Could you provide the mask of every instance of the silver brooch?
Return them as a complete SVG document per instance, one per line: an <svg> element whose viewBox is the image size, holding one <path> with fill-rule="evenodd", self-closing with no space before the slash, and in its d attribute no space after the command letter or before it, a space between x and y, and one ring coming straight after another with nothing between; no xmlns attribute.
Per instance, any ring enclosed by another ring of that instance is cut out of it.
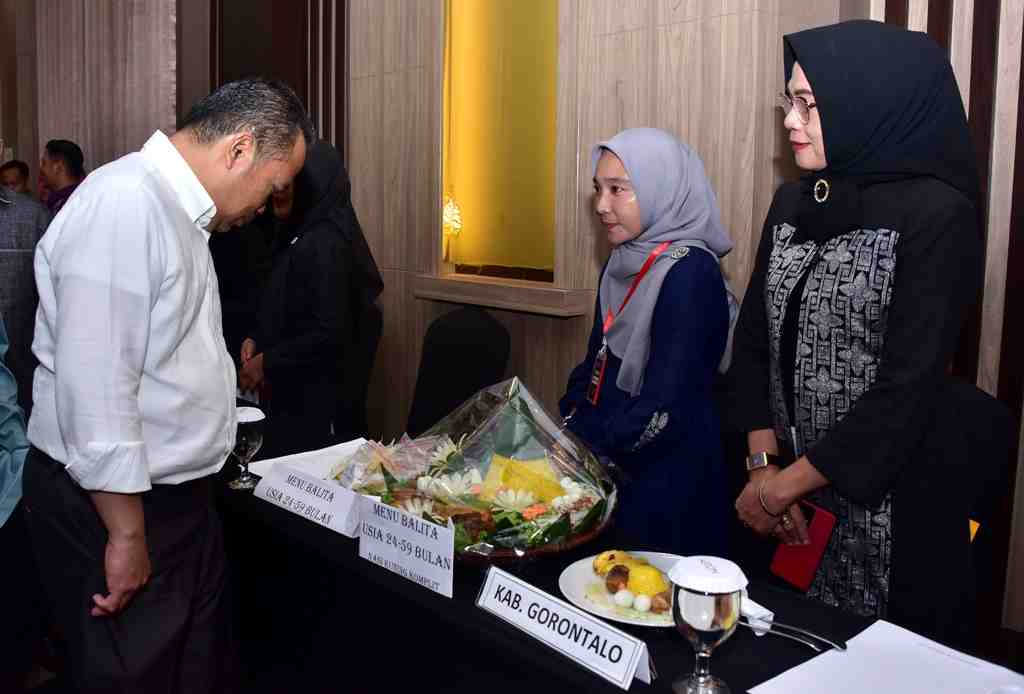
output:
<svg viewBox="0 0 1024 694"><path fill-rule="evenodd" d="M685 257L689 254L689 247L679 247L674 249L670 255L671 259L678 260Z"/></svg>

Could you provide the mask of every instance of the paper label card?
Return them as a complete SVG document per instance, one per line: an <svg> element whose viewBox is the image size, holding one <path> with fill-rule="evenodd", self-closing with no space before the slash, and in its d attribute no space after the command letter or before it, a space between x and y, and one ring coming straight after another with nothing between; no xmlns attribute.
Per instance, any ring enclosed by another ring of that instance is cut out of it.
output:
<svg viewBox="0 0 1024 694"><path fill-rule="evenodd" d="M634 678L650 684L653 675L646 644L580 609L548 594L504 571L491 566L477 599L477 605L539 640L589 670L622 688L628 690Z"/></svg>
<svg viewBox="0 0 1024 694"><path fill-rule="evenodd" d="M408 513L403 510L383 503L373 497L361 496L360 501L360 531L359 554L363 558L449 598L453 596L454 532L453 527L444 527Z"/></svg>
<svg viewBox="0 0 1024 694"><path fill-rule="evenodd" d="M358 532L359 495L331 481L319 479L299 469L284 463L274 464L266 476L262 477L254 492L255 496L346 536L355 538Z"/></svg>

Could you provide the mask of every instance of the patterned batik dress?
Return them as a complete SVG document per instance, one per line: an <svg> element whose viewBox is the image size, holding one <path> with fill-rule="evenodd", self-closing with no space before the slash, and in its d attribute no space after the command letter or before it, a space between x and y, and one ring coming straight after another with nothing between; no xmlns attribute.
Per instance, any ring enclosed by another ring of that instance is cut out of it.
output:
<svg viewBox="0 0 1024 694"><path fill-rule="evenodd" d="M796 240L793 226L783 223L773 227L773 242L765 283L765 302L770 325L770 393L776 434L800 451L806 451L850 411L855 401L874 383L885 339L886 320L891 301L899 233L885 229L858 229L822 242ZM837 522L808 596L862 615L886 616L893 539L891 493L876 508L856 504L829 486L812 496L812 500L835 513ZM794 290L802 286L802 293L790 310L798 310L793 378L794 416L789 416L780 364L783 353L783 324Z"/></svg>

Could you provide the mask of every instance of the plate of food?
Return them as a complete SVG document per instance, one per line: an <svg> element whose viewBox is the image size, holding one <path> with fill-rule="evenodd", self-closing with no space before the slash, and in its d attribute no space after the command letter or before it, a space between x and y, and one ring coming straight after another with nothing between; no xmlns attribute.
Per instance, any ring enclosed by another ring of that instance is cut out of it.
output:
<svg viewBox="0 0 1024 694"><path fill-rule="evenodd" d="M669 570L682 556L656 552L609 550L595 556L580 560L568 566L559 577L559 587L564 596L576 606L593 614L612 620L640 626L674 627L671 609L671 585L667 576Z"/></svg>

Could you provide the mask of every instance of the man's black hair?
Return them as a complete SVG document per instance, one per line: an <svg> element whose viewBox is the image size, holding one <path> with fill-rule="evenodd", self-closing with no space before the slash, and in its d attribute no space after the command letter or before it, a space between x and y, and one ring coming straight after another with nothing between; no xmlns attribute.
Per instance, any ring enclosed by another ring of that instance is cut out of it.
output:
<svg viewBox="0 0 1024 694"><path fill-rule="evenodd" d="M17 170L21 178L28 181L30 173L29 167L26 162L18 160L10 160L0 166L0 174L2 174L6 171L12 169Z"/></svg>
<svg viewBox="0 0 1024 694"><path fill-rule="evenodd" d="M179 129L189 129L198 144L209 144L227 136L243 131L250 131L255 139L257 157L279 159L288 157L300 132L308 146L315 141L314 128L307 112L294 91L284 82L257 77L249 77L225 84L195 103L179 125Z"/></svg>
<svg viewBox="0 0 1024 694"><path fill-rule="evenodd" d="M47 159L62 161L68 174L75 178L81 179L85 177L84 156L80 147L72 141L60 139L47 141L45 147Z"/></svg>

